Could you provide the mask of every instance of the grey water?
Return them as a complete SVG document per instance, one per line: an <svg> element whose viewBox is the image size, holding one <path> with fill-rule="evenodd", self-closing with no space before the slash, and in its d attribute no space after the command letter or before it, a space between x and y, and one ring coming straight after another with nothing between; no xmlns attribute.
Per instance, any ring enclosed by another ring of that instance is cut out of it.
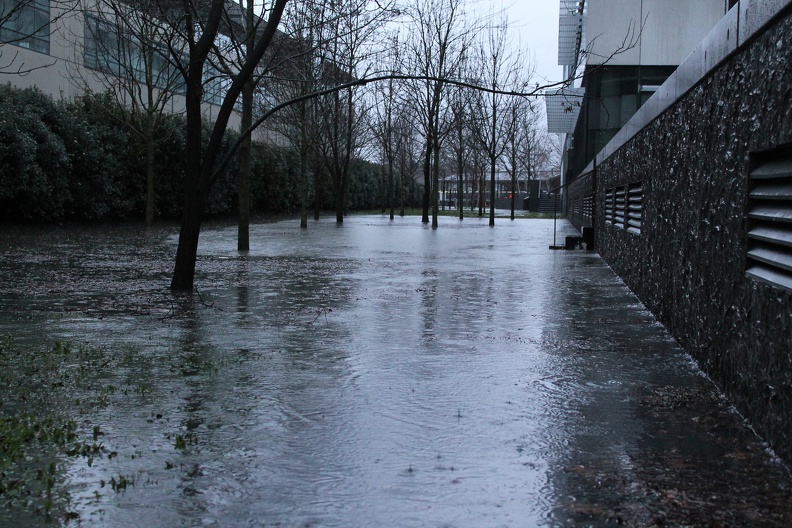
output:
<svg viewBox="0 0 792 528"><path fill-rule="evenodd" d="M626 519L651 519L669 496L645 484L659 475L647 458L675 452L676 459L714 465L730 451L717 434L749 446L786 492L783 468L733 411L695 409L683 421L650 398L659 394L717 392L708 379L595 252L553 250L554 220L499 219L494 229L485 220L441 218L440 229L427 228L415 217L349 216L341 226L329 219L311 223L305 231L293 220L252 225L250 252L236 251L236 226L210 223L202 232L196 278L197 294L176 296L167 290L179 231L171 225L146 231L138 226L4 228L0 233L0 335L11 335L17 344L64 341L100 348L118 359L94 381L95 389L108 396L88 412L112 458L63 457L58 463L58 488L73 516L63 524L114 527L137 526L524 526L615 525ZM23 505L0 511L0 522L36 523ZM710 412L731 424L704 431L695 418ZM677 499L687 478L681 463L673 486ZM737 481L754 469L729 466L727 477ZM123 475L131 485L112 491L106 483ZM556 238L575 233L568 223L558 221ZM706 497L716 512L734 507Z"/></svg>

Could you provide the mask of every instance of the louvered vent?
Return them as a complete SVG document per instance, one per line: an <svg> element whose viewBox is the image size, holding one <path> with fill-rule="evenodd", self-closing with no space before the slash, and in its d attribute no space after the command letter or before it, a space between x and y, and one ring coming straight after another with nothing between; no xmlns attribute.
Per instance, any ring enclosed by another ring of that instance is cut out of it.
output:
<svg viewBox="0 0 792 528"><path fill-rule="evenodd" d="M614 222L615 196L615 189L609 189L606 191L605 202L605 219L606 223L613 224Z"/></svg>
<svg viewBox="0 0 792 528"><path fill-rule="evenodd" d="M606 190L605 213L605 221L617 227L626 230L634 234L640 234L641 230L643 202L642 182L637 182L628 185Z"/></svg>
<svg viewBox="0 0 792 528"><path fill-rule="evenodd" d="M626 209L626 229L635 234L640 234L641 230L643 197L642 183L638 182L627 186Z"/></svg>
<svg viewBox="0 0 792 528"><path fill-rule="evenodd" d="M618 187L615 191L614 221L617 226L622 228L624 227L626 208L626 187Z"/></svg>
<svg viewBox="0 0 792 528"><path fill-rule="evenodd" d="M792 155L784 159L769 161L760 165L750 174L754 187L750 194L749 227L749 244L746 275L757 280L792 291Z"/></svg>
<svg viewBox="0 0 792 528"><path fill-rule="evenodd" d="M583 209L582 216L590 222L592 220L593 212L593 194L587 194L583 199Z"/></svg>

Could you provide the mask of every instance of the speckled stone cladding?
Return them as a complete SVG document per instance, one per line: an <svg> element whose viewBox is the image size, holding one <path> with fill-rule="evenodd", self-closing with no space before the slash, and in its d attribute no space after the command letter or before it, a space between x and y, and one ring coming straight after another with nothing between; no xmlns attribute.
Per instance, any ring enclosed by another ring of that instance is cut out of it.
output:
<svg viewBox="0 0 792 528"><path fill-rule="evenodd" d="M569 187L569 202L595 189L596 195L594 216L597 251L721 388L786 463L792 463L792 293L746 278L747 225L746 214L751 164L761 152L792 144L792 16L788 8L781 17L709 74L686 95L596 167L596 185L587 179ZM640 234L634 234L605 222L604 202L607 190L641 181L643 190ZM570 218L579 227L586 225L581 218Z"/></svg>

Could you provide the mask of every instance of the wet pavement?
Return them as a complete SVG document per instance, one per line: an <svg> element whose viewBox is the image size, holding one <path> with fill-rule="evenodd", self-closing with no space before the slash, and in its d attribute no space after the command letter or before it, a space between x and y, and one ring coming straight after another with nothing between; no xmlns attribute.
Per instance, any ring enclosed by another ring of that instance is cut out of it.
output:
<svg viewBox="0 0 792 528"><path fill-rule="evenodd" d="M403 526L407 527L650 526L787 526L792 524L792 477L695 365L596 254L583 251L553 251L553 220L499 220L493 230L485 220L441 218L437 231L424 227L416 217L351 216L342 227L327 218L301 232L296 221L260 224L251 228L251 252L237 254L234 225L208 225L202 235L197 276L198 295L172 295L167 289L178 230L169 226L145 233L138 226L0 230L0 335L9 335L0 346L0 406L4 421L33 412L73 421L74 436L59 444L29 442L16 460L7 456L0 481L0 526L37 526L47 514L57 526ZM574 231L566 222L558 222L557 241Z"/></svg>

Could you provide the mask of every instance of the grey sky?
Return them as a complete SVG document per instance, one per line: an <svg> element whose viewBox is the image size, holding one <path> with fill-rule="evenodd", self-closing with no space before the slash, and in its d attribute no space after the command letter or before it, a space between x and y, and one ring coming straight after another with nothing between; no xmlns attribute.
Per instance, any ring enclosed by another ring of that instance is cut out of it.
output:
<svg viewBox="0 0 792 528"><path fill-rule="evenodd" d="M509 21L514 30L514 34L520 39L523 48L527 49L532 54L536 67L535 81L545 85L545 79L551 82L560 81L562 76L562 67L557 65L559 0L512 0L507 10Z"/></svg>

